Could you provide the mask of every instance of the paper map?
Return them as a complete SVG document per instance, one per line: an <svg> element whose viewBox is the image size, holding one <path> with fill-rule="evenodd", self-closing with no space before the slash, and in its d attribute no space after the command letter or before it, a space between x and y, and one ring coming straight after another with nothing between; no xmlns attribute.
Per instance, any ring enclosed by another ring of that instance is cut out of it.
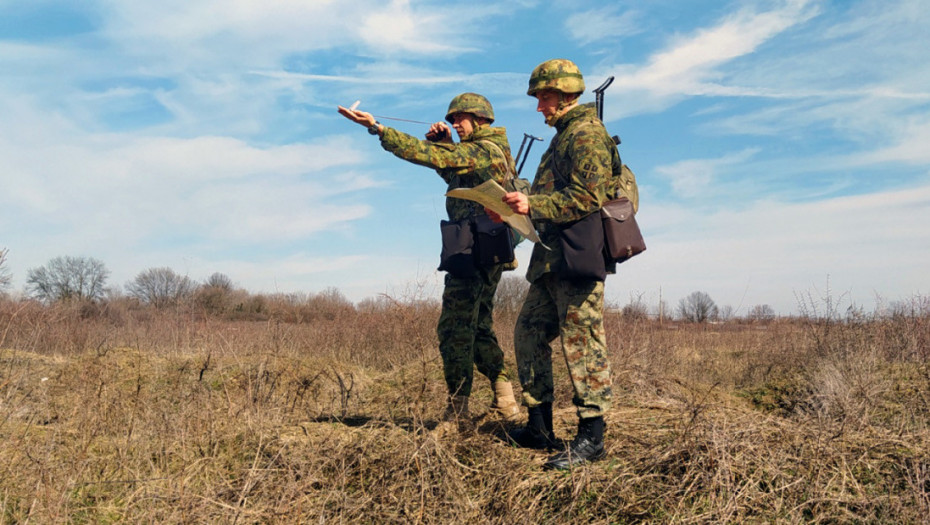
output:
<svg viewBox="0 0 930 525"><path fill-rule="evenodd" d="M473 188L459 188L448 191L446 196L468 200L478 203L500 215L507 224L530 240L536 243L541 243L529 217L515 213L501 200L506 191L495 180L489 180Z"/></svg>

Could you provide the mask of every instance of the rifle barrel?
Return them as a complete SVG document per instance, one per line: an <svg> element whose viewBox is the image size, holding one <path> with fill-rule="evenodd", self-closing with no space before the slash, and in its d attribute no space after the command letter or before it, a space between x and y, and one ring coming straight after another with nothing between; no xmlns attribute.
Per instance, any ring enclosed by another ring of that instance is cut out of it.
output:
<svg viewBox="0 0 930 525"><path fill-rule="evenodd" d="M614 80L614 76L610 76L597 88L594 89L596 97L596 109L598 118L603 121L603 93L610 85Z"/></svg>
<svg viewBox="0 0 930 525"><path fill-rule="evenodd" d="M605 91L610 85L614 80L615 76L610 76L597 88L593 89L595 93L601 93Z"/></svg>
<svg viewBox="0 0 930 525"><path fill-rule="evenodd" d="M525 163L532 145L536 141L541 141L544 139L525 133L524 134L524 138L519 151L518 152L517 160L519 161L517 172L518 176L522 172L522 168ZM526 149L526 154L522 156L522 160L520 161L524 146L527 142L527 140L530 140L529 144Z"/></svg>

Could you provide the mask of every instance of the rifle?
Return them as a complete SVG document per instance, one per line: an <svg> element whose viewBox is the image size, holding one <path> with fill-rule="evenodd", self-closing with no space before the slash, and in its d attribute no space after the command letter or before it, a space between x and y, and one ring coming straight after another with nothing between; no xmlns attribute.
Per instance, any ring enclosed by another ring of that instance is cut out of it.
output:
<svg viewBox="0 0 930 525"><path fill-rule="evenodd" d="M525 163L531 147L535 141L541 141L544 139L525 133L524 132L524 137L515 160L515 165L518 166L517 173L519 175ZM524 146L526 146L526 152L524 155ZM527 140L531 141L527 147Z"/></svg>
<svg viewBox="0 0 930 525"><path fill-rule="evenodd" d="M598 118L603 122L603 94L604 92L614 80L614 76L610 76L597 88L593 89L596 97L595 104ZM621 142L619 136L615 135L612 138L618 146Z"/></svg>
<svg viewBox="0 0 930 525"><path fill-rule="evenodd" d="M600 211L605 237L605 259L608 273L615 273L616 265L644 251L646 247L639 228L635 220L635 214L638 207L638 191L634 174L626 165L621 163L621 170L617 174L618 183L625 186L630 194L623 194L605 203ZM603 93L615 78L611 75L599 87L594 89L596 97L595 104L598 118L603 122ZM621 142L619 136L615 135L611 139L618 147Z"/></svg>

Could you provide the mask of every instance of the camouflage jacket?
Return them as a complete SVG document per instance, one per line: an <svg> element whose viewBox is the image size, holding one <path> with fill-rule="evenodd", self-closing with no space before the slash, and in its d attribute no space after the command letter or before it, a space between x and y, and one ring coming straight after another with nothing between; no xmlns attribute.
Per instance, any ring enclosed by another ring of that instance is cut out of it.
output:
<svg viewBox="0 0 930 525"><path fill-rule="evenodd" d="M555 122L557 132L541 159L529 196L530 215L543 243L552 250L546 250L539 245L535 245L526 277L531 283L547 272L559 271L562 257L559 241L559 226L582 218L600 209L604 203L616 196L612 173L619 172L620 160L616 145L598 118L593 104L584 104L571 109Z"/></svg>
<svg viewBox="0 0 930 525"><path fill-rule="evenodd" d="M508 175L509 167L513 165L505 128L499 127L483 127L474 131L469 137L458 143L445 143L422 140L389 127L384 127L381 142L382 147L396 156L413 163L435 169L448 185L448 189L474 187L492 178L502 184ZM460 220L475 214L484 214L484 207L471 201L454 198L446 198L447 212L450 220ZM503 155L490 145L480 141L490 141L499 147Z"/></svg>

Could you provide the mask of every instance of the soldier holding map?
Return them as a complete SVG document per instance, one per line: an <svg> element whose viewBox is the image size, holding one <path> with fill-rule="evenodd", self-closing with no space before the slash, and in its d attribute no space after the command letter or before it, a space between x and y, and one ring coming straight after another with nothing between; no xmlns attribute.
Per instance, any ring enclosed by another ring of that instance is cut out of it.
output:
<svg viewBox="0 0 930 525"><path fill-rule="evenodd" d="M535 244L527 274L531 285L515 326L515 348L524 404L528 407L529 419L527 426L510 434L511 439L520 446L550 450L560 448L552 427L553 382L551 342L559 338L572 383L579 422L576 436L568 447L549 458L545 467L564 469L600 459L605 455L603 440L606 414L611 402L611 378L603 323L604 259L600 249L584 250L585 246L565 242L566 232L590 217L600 223L599 209L612 197L612 173L618 169L620 160L613 139L609 136L592 105L580 105L577 100L585 88L581 70L570 60L556 59L541 63L531 74L527 94L537 99L537 110L557 132L540 162L529 196L518 192L507 193L502 199L513 212L530 217L547 249L539 243ZM579 274L572 268L600 265L599 275Z"/></svg>

